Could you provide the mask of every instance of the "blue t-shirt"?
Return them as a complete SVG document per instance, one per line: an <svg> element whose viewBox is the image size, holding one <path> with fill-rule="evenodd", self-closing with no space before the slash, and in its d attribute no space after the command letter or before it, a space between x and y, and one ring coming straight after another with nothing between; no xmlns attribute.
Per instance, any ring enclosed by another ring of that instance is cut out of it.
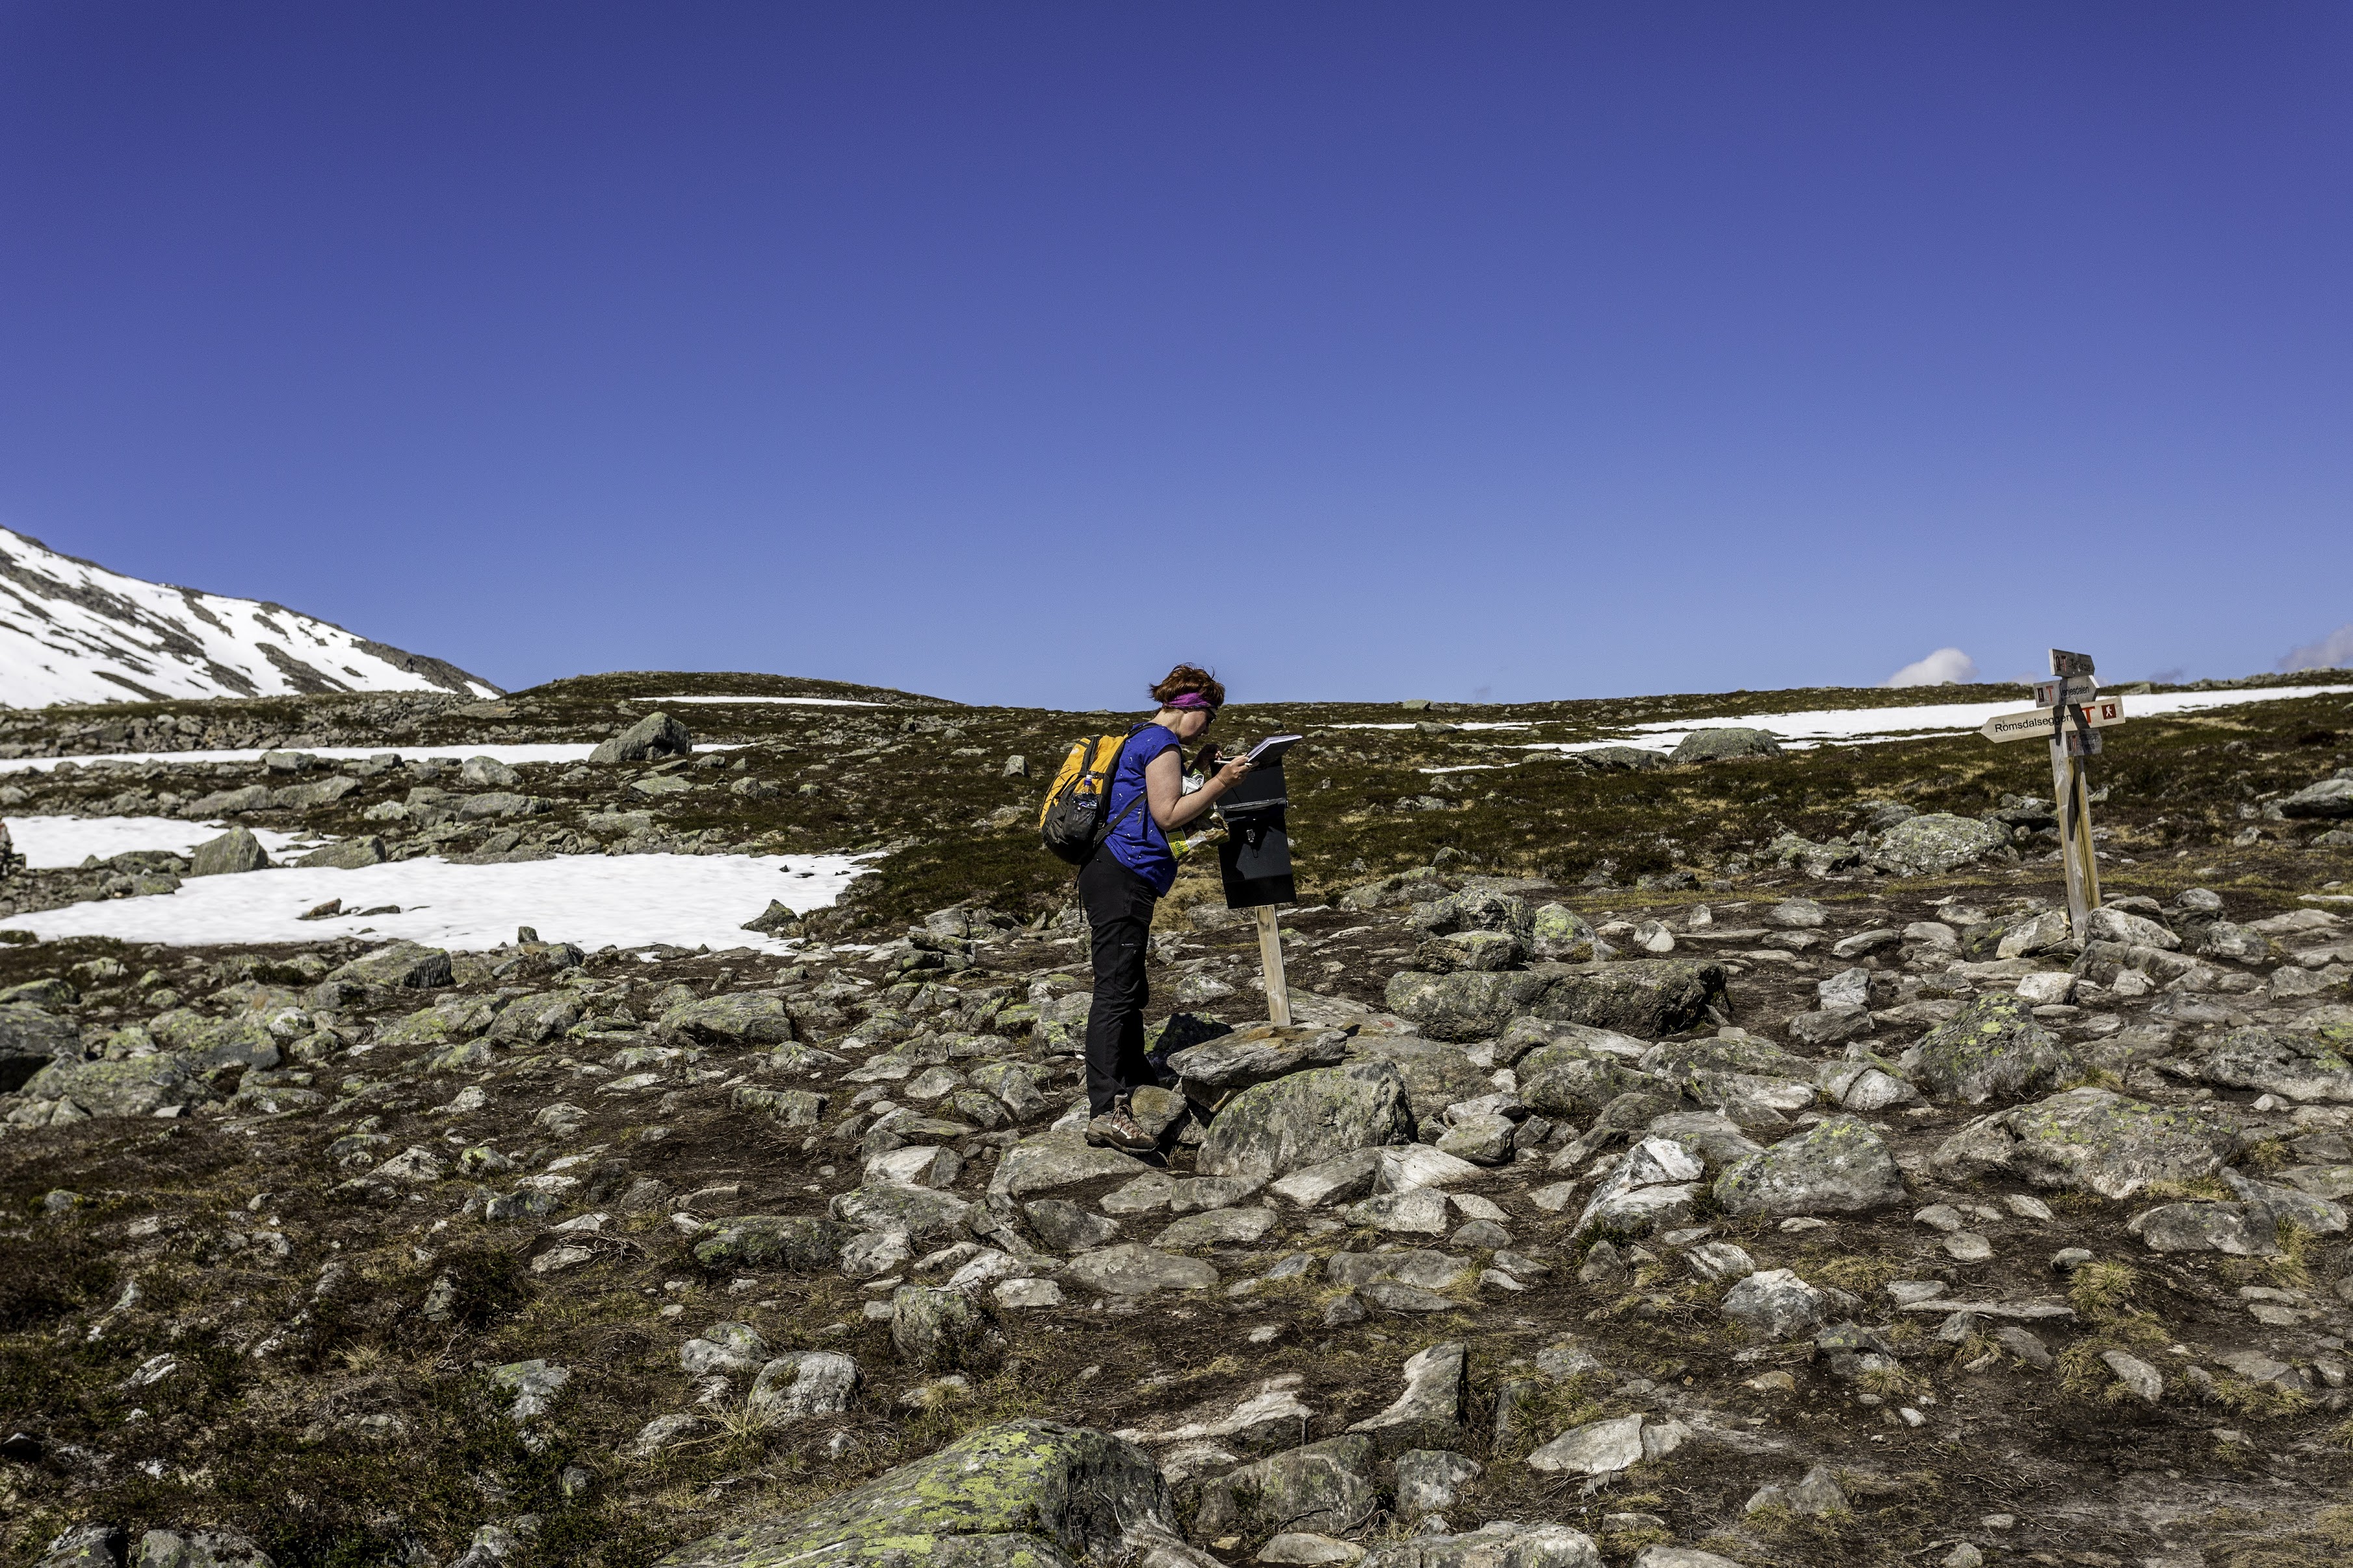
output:
<svg viewBox="0 0 2353 1568"><path fill-rule="evenodd" d="M1155 758L1180 744L1174 733L1162 725L1147 723L1128 738L1114 770L1105 805L1105 821L1119 823L1105 842L1105 847L1114 859L1151 886L1157 896L1166 896L1176 878L1176 861L1164 832L1152 816L1147 801L1144 800L1145 766Z"/></svg>

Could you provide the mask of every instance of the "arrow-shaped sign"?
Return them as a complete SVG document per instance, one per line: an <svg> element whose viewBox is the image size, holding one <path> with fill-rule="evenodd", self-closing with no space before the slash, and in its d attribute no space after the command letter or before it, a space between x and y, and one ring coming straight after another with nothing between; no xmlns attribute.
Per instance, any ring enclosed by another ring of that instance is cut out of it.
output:
<svg viewBox="0 0 2353 1568"><path fill-rule="evenodd" d="M2034 739L2050 740L2052 735L2052 713L2048 708L1995 715L1981 725L1981 733L1988 740L2000 742ZM2121 698L2106 697L2082 702L2081 709L2085 725L2097 730L2126 721Z"/></svg>

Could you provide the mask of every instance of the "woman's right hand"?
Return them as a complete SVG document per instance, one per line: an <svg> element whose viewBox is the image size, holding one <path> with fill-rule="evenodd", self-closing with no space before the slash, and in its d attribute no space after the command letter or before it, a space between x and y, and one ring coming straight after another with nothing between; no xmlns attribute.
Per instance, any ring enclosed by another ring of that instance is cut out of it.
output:
<svg viewBox="0 0 2353 1568"><path fill-rule="evenodd" d="M1231 788L1251 771L1253 764L1246 756L1239 756L1224 763L1214 777L1221 790Z"/></svg>

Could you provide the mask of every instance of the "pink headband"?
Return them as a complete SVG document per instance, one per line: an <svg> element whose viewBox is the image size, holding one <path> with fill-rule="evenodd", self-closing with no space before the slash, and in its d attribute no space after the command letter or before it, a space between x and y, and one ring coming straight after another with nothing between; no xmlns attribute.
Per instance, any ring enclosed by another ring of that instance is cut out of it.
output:
<svg viewBox="0 0 2353 1568"><path fill-rule="evenodd" d="M1164 706L1171 710L1201 710L1214 713L1218 707L1198 692L1182 692L1167 700Z"/></svg>

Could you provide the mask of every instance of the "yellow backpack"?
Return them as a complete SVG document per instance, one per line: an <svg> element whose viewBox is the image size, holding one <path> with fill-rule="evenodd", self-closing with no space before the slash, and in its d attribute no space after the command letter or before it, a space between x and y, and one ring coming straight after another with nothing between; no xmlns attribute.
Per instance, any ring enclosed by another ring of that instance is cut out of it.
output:
<svg viewBox="0 0 2353 1568"><path fill-rule="evenodd" d="M1069 864L1083 866L1124 817L1145 801L1143 791L1118 819L1104 823L1103 810L1111 783L1129 735L1109 735L1082 739L1074 742L1055 777L1040 809L1039 828L1043 847Z"/></svg>

